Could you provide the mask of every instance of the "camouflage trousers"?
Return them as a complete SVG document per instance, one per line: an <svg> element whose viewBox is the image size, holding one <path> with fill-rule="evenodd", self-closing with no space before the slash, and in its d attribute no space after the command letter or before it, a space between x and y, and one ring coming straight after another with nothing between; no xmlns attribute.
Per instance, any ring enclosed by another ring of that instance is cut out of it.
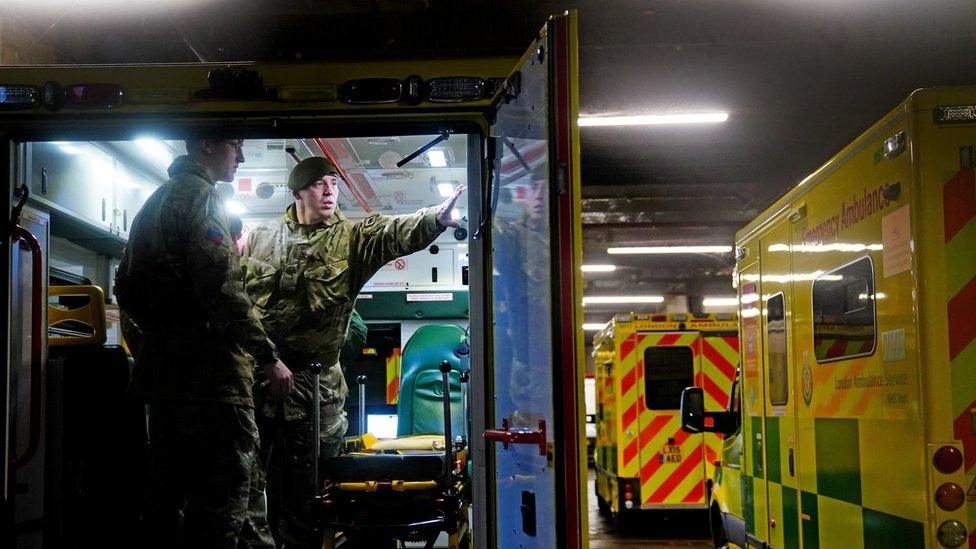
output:
<svg viewBox="0 0 976 549"><path fill-rule="evenodd" d="M150 466L151 479L144 547L217 549L274 548L274 543L268 527L263 472L258 456L258 432L252 408L229 404L173 402L151 402L149 410Z"/></svg>
<svg viewBox="0 0 976 549"><path fill-rule="evenodd" d="M319 549L322 544L322 531L317 526L310 504L319 487L312 480L314 454L311 413L298 420L285 420L280 412L274 419L258 414L261 443L261 459L265 463L268 479L267 489L270 527L279 548L288 549ZM344 397L338 401L321 406L319 436L320 460L337 456L349 421L343 416Z"/></svg>

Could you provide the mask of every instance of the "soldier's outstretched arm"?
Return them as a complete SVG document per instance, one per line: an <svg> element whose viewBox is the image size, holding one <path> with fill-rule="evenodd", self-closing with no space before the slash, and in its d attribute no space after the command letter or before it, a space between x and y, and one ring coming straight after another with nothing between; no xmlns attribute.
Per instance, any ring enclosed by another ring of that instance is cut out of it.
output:
<svg viewBox="0 0 976 549"><path fill-rule="evenodd" d="M252 308L243 287L242 274L224 214L215 190L201 190L191 203L187 217L181 224L186 250L188 271L194 291L206 310L212 331L228 341L238 343L262 365L277 363L277 353Z"/></svg>
<svg viewBox="0 0 976 549"><path fill-rule="evenodd" d="M437 206L422 209L412 214L389 216L374 215L357 224L351 244L351 251L359 266L355 274L360 278L356 283L364 282L386 263L396 258L416 252L428 246L448 227L459 227L460 223L450 218L450 213L458 199L465 189L463 185L457 188L453 195Z"/></svg>

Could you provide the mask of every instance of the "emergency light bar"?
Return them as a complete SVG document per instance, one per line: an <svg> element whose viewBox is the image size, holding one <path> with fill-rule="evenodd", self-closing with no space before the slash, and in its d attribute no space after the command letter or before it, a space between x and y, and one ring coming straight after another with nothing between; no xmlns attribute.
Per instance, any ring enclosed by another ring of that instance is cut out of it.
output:
<svg viewBox="0 0 976 549"><path fill-rule="evenodd" d="M40 90L34 86L26 85L0 85L0 110L10 110L31 108L35 108L41 106L41 99Z"/></svg>
<svg viewBox="0 0 976 549"><path fill-rule="evenodd" d="M431 79L427 83L427 97L429 102L460 102L481 99L485 94L485 81L476 77L443 77Z"/></svg>

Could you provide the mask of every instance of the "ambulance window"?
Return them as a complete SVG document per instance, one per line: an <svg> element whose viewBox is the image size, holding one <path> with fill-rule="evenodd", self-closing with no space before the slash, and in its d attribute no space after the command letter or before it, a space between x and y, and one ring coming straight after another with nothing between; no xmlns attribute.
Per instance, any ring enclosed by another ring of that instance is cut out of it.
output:
<svg viewBox="0 0 976 549"><path fill-rule="evenodd" d="M772 405L784 405L788 403L789 395L787 341L786 332L784 295L780 293L770 297L767 301L767 319L766 326L768 350L768 378L770 401Z"/></svg>
<svg viewBox="0 0 976 549"><path fill-rule="evenodd" d="M694 385L694 361L691 347L649 347L644 351L646 407L651 410L675 410L680 408L680 400L682 391L686 388Z"/></svg>
<svg viewBox="0 0 976 549"><path fill-rule="evenodd" d="M876 336L876 325L874 295L874 278L873 265L869 257L865 257L827 273L813 282L812 298L814 342L815 355L818 362L828 362L872 354L875 348Z"/></svg>

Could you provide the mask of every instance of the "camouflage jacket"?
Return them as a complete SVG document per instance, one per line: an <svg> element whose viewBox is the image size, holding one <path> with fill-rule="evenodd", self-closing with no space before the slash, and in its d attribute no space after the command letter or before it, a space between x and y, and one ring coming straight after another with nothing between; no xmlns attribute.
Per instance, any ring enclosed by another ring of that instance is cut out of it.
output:
<svg viewBox="0 0 976 549"><path fill-rule="evenodd" d="M137 394L150 398L209 401L251 406L254 360L261 364L274 361L275 349L254 313L243 287L241 271L220 200L203 166L184 155L175 160L169 169L170 179L153 193L133 220L130 237L116 274L115 291L121 310L139 332L137 349L131 349L137 358L131 388Z"/></svg>
<svg viewBox="0 0 976 549"><path fill-rule="evenodd" d="M313 225L298 224L293 204L282 217L262 225L250 233L241 260L246 288L256 312L278 349L285 364L295 372L295 389L284 404L285 419L291 420L303 417L310 407L312 376L303 371L311 363L321 363L326 370L320 380L322 404L336 403L340 409L347 390L337 366L355 300L360 290L376 271L391 260L424 249L442 232L436 221L436 208L423 209L413 214L390 216L374 215L355 223L348 220L338 211L326 221ZM266 395L259 395L259 410L270 416L274 416L277 403Z"/></svg>

